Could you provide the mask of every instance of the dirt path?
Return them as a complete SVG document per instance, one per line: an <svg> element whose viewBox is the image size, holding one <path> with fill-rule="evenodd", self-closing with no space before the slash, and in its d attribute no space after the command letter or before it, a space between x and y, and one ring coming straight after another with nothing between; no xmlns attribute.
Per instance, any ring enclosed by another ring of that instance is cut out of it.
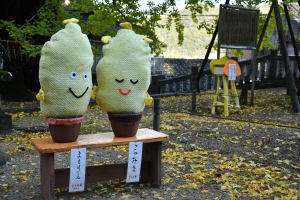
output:
<svg viewBox="0 0 300 200"><path fill-rule="evenodd" d="M231 112L229 117L223 118L221 114L211 115L209 110L213 93L209 92L197 96L197 113L191 115L191 96L172 97L162 98L161 131L170 135L170 140L163 143L162 184L161 188L151 188L147 183L127 184L122 180L117 180L87 185L85 192L70 194L67 189L57 190L56 195L57 199L246 199L300 199L300 115L291 113L291 108L285 89L279 89L256 91L255 107L243 106L241 112ZM41 199L39 188L39 154L31 148L30 142L31 138L50 136L43 131L47 128L43 121L43 117L39 111L36 102L23 104L3 102L4 110L15 108L16 112L11 112L14 117L13 124L16 134L0 138L0 150L8 153L12 160L4 167L0 168L0 197L6 199ZM111 131L110 125L105 113L92 102L85 116L85 121L80 134ZM113 163L126 162L127 156L127 147L112 147L110 148L90 150L87 155L88 163L92 165L102 163ZM142 117L141 128L152 128L153 112L153 107L146 107ZM66 167L69 162L69 153L60 153L55 156L57 168ZM32 112L21 111L32 107Z"/></svg>

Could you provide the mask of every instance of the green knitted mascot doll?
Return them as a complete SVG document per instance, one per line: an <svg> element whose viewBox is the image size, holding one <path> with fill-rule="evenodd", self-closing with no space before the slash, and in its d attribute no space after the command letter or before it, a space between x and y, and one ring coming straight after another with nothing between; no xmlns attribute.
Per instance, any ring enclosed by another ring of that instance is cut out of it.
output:
<svg viewBox="0 0 300 200"><path fill-rule="evenodd" d="M92 88L92 81L91 68L93 64L93 55L90 43L86 35L82 33L77 19L64 20L65 28L59 31L52 36L50 41L46 42L42 49L40 62L39 77L41 88L39 92L36 96L40 102L40 106L42 113L45 117L45 121L49 124L49 128L53 141L61 143L70 142L77 140L82 122L90 100Z"/></svg>
<svg viewBox="0 0 300 200"><path fill-rule="evenodd" d="M120 29L115 37L105 36L101 39L105 44L103 48L103 57L99 62L96 69L98 86L93 88L93 93L96 97L96 101L100 108L108 113L109 118L111 122L112 128L116 136L122 137L126 137L135 135L137 130L139 121L141 118L141 114L146 104L152 104L152 99L147 92L150 83L151 75L151 50L148 43L152 41L151 40L135 33L132 29L129 22L119 24L125 29ZM115 129L113 125L118 122L122 125ZM131 133L128 135L123 135L123 133ZM134 127L131 132L131 127Z"/></svg>
<svg viewBox="0 0 300 200"><path fill-rule="evenodd" d="M56 118L68 118L82 116L86 111L89 103L92 87L92 83L91 68L93 64L93 55L90 43L86 35L82 33L77 19L64 20L67 25L61 30L52 36L50 41L46 42L43 48L40 61L39 78L41 86L40 92L37 94L37 98L40 102L41 110L44 116Z"/></svg>
<svg viewBox="0 0 300 200"><path fill-rule="evenodd" d="M99 62L96 69L97 76L98 88L96 100L101 109L109 113L139 113L143 111L145 104L151 104L152 98L148 95L147 91L150 84L151 72L151 50L148 43L150 40L142 36L135 33L131 28L131 23L120 23L125 28L118 31L117 35L113 38L106 36L102 38L102 42L107 43L103 48L103 57Z"/></svg>

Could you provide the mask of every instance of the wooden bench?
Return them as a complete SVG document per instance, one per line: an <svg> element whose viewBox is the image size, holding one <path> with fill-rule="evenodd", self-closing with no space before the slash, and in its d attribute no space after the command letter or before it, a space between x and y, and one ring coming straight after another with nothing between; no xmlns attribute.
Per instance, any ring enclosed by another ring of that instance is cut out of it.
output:
<svg viewBox="0 0 300 200"><path fill-rule="evenodd" d="M131 142L136 141L143 141L143 148L141 170L140 174L141 178L140 180L144 180L152 184L153 187L160 187L161 183L161 152L162 141L168 140L169 136L165 134L149 129L139 129L135 137L122 138L113 136L115 135L111 132L101 133L86 135L80 135L76 142L68 143L56 143L50 138L38 139L34 139L30 142L40 154L41 180L41 194L44 199L49 200L55 199L55 188L63 188L69 186L70 170L69 168L63 169L55 169L54 157L54 153L68 151L74 148L88 148L86 149L108 147L112 146L127 145ZM126 179L127 173L127 163L122 163L120 164L115 164L96 166L90 166L86 167L85 183L92 183L115 179Z"/></svg>

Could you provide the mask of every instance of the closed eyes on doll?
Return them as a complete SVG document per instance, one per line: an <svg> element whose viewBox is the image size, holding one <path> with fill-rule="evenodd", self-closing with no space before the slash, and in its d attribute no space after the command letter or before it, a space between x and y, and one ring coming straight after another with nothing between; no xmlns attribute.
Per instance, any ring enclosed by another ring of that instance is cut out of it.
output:
<svg viewBox="0 0 300 200"><path fill-rule="evenodd" d="M120 80L116 79L114 80L117 81L119 83L123 82L125 80L123 79Z"/></svg>
<svg viewBox="0 0 300 200"><path fill-rule="evenodd" d="M138 83L138 80L134 80L130 79L130 81L133 85L134 84ZM115 79L116 82L121 83L125 80L124 79L118 80L120 79Z"/></svg>
<svg viewBox="0 0 300 200"><path fill-rule="evenodd" d="M138 80L133 81L131 78L130 81L133 85L134 84L138 83Z"/></svg>

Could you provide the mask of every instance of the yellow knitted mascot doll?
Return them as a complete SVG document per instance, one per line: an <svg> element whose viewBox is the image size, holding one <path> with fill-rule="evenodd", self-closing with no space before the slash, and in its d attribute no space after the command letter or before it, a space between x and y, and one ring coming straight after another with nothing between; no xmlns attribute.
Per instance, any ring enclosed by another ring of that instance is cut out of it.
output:
<svg viewBox="0 0 300 200"><path fill-rule="evenodd" d="M92 89L92 81L91 68L93 64L93 55L90 43L86 35L82 33L77 19L72 18L64 21L66 25L64 29L60 30L51 37L50 41L46 42L42 49L40 63L39 74L39 78L41 86L40 92L36 96L40 103L40 108L48 123L59 123L69 125L75 121L83 121L83 115L86 111L89 103ZM61 118L73 118L73 119L62 121Z"/></svg>
<svg viewBox="0 0 300 200"><path fill-rule="evenodd" d="M76 23L76 19L63 21L68 24L61 30L52 36L50 41L46 42L43 48L40 61L39 76L41 87L40 93L36 96L40 102L41 110L44 116L49 117L62 118L66 118L82 116L86 111L89 103L92 86L92 81L91 68L93 64L93 55L90 43L86 35L81 32L81 27Z"/></svg>
<svg viewBox="0 0 300 200"><path fill-rule="evenodd" d="M128 23L121 23L122 26L127 28L119 30L116 36L110 39L106 37L102 38L103 42L108 42L103 48L103 57L99 62L96 69L98 86L98 91L96 100L101 109L110 113L139 113L143 111L145 105L145 101L148 96L147 91L150 84L151 72L151 50L148 44L141 35L135 34Z"/></svg>
<svg viewBox="0 0 300 200"><path fill-rule="evenodd" d="M146 104L152 104L152 98L148 95L147 91L150 84L151 74L151 50L148 43L152 41L151 40L135 33L132 29L130 23L121 23L121 26L125 29L120 29L115 37L105 36L101 39L105 44L103 48L103 57L99 62L96 69L97 76L98 88L94 88L94 92L96 95L96 101L99 106L110 115L111 114L140 114L143 110Z"/></svg>

